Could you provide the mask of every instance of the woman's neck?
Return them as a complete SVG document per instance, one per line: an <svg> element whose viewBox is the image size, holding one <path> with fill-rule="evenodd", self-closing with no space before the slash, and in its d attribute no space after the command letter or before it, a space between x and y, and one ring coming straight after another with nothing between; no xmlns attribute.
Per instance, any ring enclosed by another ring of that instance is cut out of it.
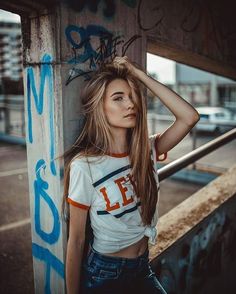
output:
<svg viewBox="0 0 236 294"><path fill-rule="evenodd" d="M122 153L126 153L128 148L127 143L126 132L114 132L113 135L113 139L111 143L111 146L109 152L112 153L118 153L118 154Z"/></svg>

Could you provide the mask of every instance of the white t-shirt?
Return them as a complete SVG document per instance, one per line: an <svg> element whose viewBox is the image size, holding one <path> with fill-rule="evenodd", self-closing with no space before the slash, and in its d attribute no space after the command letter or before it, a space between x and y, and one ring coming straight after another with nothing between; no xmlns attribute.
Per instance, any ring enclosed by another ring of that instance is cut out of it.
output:
<svg viewBox="0 0 236 294"><path fill-rule="evenodd" d="M128 154L115 154L96 157L86 157L74 159L71 164L70 173L70 179L68 195L68 202L72 205L88 210L90 214L91 226L93 230L94 237L93 246L95 250L101 253L111 253L116 252L139 241L144 235L149 237L149 243L156 244L157 231L156 226L158 217L158 213L157 209L150 226L143 226L140 213L141 211L140 201L135 194L130 177L130 164ZM167 153L164 154L164 159L159 159L156 146L159 134L149 137L150 141L153 161L155 170L157 171L157 162L166 159ZM159 192L159 179L156 171L155 177Z"/></svg>

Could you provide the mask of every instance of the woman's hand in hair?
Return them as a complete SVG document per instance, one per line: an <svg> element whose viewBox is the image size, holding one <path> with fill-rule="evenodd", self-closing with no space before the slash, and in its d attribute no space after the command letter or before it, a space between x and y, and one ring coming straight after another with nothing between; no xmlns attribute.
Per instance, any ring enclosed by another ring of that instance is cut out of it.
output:
<svg viewBox="0 0 236 294"><path fill-rule="evenodd" d="M127 67L131 74L138 78L138 75L140 71L140 69L139 69L131 62L129 60L127 56L123 56L123 57L116 56L114 60L113 59L113 63L119 65Z"/></svg>

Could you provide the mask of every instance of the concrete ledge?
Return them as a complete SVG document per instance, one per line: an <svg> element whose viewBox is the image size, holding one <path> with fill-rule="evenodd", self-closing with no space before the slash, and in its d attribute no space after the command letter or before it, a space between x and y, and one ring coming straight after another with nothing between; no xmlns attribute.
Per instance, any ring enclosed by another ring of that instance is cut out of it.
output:
<svg viewBox="0 0 236 294"><path fill-rule="evenodd" d="M223 203L236 194L236 165L235 165L222 175L197 192L160 218L157 225L158 232L158 245L150 247L150 260L154 259L161 253L182 237L196 225L204 219Z"/></svg>

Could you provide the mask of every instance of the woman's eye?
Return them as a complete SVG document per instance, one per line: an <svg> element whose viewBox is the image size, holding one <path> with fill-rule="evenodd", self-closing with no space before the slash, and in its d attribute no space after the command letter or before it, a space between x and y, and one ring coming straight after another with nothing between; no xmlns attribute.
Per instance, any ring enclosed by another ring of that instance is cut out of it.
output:
<svg viewBox="0 0 236 294"><path fill-rule="evenodd" d="M124 98L120 96L121 97L117 97L113 100L118 101L120 101Z"/></svg>

